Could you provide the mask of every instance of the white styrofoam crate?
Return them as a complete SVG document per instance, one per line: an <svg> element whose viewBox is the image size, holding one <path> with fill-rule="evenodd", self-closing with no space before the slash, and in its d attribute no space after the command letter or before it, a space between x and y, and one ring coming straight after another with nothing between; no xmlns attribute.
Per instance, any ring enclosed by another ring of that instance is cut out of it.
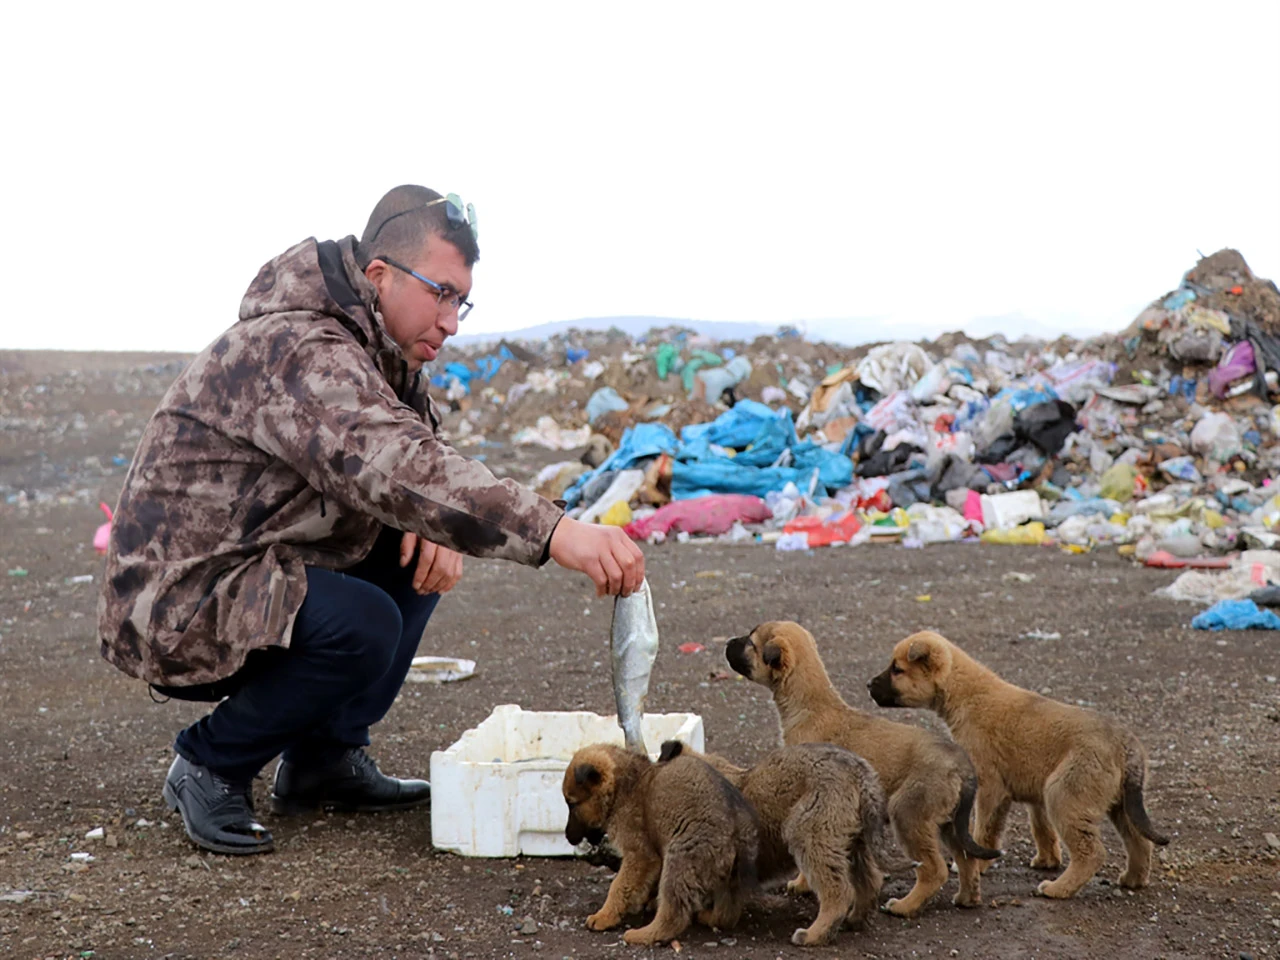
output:
<svg viewBox="0 0 1280 960"><path fill-rule="evenodd" d="M571 856L575 850L563 836L568 811L562 795L562 777L574 752L585 745L604 742L623 746L623 734L615 718L582 711L550 712L525 711L515 704L498 705L479 726L469 729L448 749L433 752L430 759L432 844L437 848L472 857ZM677 738L700 752L705 749L702 718L694 713L645 714L641 725L646 745L655 761L662 741Z"/></svg>

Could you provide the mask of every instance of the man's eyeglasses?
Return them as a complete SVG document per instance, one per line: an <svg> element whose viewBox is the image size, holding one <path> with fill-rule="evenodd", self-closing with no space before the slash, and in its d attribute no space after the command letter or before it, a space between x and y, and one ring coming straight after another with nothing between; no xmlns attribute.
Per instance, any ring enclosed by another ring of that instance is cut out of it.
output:
<svg viewBox="0 0 1280 960"><path fill-rule="evenodd" d="M371 258L371 260L380 260L416 278L437 292L437 304L457 313L459 323L465 319L475 305L469 301L463 300L461 294L448 286L436 283L410 267L386 256L379 255Z"/></svg>

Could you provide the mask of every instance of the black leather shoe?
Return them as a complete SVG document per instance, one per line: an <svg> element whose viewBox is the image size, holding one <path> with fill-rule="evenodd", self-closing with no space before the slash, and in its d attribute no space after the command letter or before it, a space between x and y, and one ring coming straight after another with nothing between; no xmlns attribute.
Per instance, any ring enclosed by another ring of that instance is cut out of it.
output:
<svg viewBox="0 0 1280 960"><path fill-rule="evenodd" d="M241 783L227 780L205 767L192 763L179 755L170 767L163 788L163 796L169 808L180 812L189 838L200 847L219 853L238 855L268 852L273 849L273 836L255 817L252 804L252 781Z"/></svg>
<svg viewBox="0 0 1280 960"><path fill-rule="evenodd" d="M319 808L344 812L371 812L404 809L430 801L430 783L424 780L401 780L382 774L371 757L361 748L350 748L337 761L321 767L305 767L282 760L277 768L271 798L272 812L278 815L288 815Z"/></svg>

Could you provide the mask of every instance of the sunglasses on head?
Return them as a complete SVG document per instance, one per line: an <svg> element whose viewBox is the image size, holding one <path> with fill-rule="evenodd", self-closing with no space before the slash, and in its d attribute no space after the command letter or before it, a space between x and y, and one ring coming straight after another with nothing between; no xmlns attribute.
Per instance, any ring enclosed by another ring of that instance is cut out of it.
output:
<svg viewBox="0 0 1280 960"><path fill-rule="evenodd" d="M446 196L429 202L425 206L430 207L441 203L445 204L446 217L452 225L457 226L465 225L469 227L474 239L478 241L478 228L474 205L470 203L464 205L460 196L455 193L450 193Z"/></svg>
<svg viewBox="0 0 1280 960"><path fill-rule="evenodd" d="M465 204L457 193L451 193L446 196L437 198L419 206L401 211L385 219L378 227L368 242L370 247L388 223L399 217L412 212L445 203L446 220L453 226L468 226L474 239L478 242L478 229L474 205L470 203Z"/></svg>

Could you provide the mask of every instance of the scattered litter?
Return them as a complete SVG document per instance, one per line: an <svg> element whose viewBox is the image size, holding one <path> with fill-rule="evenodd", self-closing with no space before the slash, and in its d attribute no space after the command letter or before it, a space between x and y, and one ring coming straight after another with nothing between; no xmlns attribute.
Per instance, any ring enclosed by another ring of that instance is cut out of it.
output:
<svg viewBox="0 0 1280 960"><path fill-rule="evenodd" d="M105 830L102 826L92 829L85 834L84 839L91 840L103 839L105 836Z"/></svg>
<svg viewBox="0 0 1280 960"><path fill-rule="evenodd" d="M1051 632L1038 629L1022 634L1023 639L1036 640L1060 640L1063 635L1059 632Z"/></svg>
<svg viewBox="0 0 1280 960"><path fill-rule="evenodd" d="M686 642L678 646L679 653L690 654L704 652L706 648L703 644L696 642Z"/></svg>
<svg viewBox="0 0 1280 960"><path fill-rule="evenodd" d="M412 659L407 679L412 682L441 683L463 680L475 675L476 661L467 659L436 656L417 656Z"/></svg>
<svg viewBox="0 0 1280 960"><path fill-rule="evenodd" d="M1275 630L1280 629L1280 617L1273 611L1260 609L1255 602L1247 600L1223 600L1197 616L1192 621L1193 628L1201 630L1233 630L1260 629Z"/></svg>
<svg viewBox="0 0 1280 960"><path fill-rule="evenodd" d="M100 502L99 507L106 516L106 521L97 528L92 542L96 552L105 555L108 549L113 520L113 513L109 505L104 502Z"/></svg>

